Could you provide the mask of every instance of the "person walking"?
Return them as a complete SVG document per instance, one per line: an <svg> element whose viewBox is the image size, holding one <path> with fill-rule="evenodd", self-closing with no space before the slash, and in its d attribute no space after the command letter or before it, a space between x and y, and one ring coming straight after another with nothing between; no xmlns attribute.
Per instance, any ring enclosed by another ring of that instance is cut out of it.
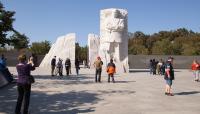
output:
<svg viewBox="0 0 200 114"><path fill-rule="evenodd" d="M21 114L21 107L23 103L23 114L28 114L28 111L30 99L31 87L31 83L30 76L31 76L30 72L33 70L35 70L35 68L32 60L29 60L27 64L26 61L26 55L23 54L18 57L19 62L16 66L17 72L18 73L17 86L18 96L15 110L15 114Z"/></svg>
<svg viewBox="0 0 200 114"><path fill-rule="evenodd" d="M65 62L66 75L69 76L70 69L71 65L71 62L69 58L67 58Z"/></svg>
<svg viewBox="0 0 200 114"><path fill-rule="evenodd" d="M200 65L197 61L198 60L194 60L191 66L191 67L193 74L194 77L196 82L200 81L199 80L199 77Z"/></svg>
<svg viewBox="0 0 200 114"><path fill-rule="evenodd" d="M110 63L108 63L107 67L108 79L108 83L110 83L110 77L112 77L112 82L115 83L114 77L114 73L116 73L116 68L115 64L114 64L112 59L110 59Z"/></svg>
<svg viewBox="0 0 200 114"><path fill-rule="evenodd" d="M102 62L100 57L97 57L97 59L94 63L94 67L96 68L95 77L95 82L101 82L101 75L103 62Z"/></svg>
<svg viewBox="0 0 200 114"><path fill-rule="evenodd" d="M51 61L51 75L54 76L54 72L56 64L56 56L54 56L54 57Z"/></svg>
<svg viewBox="0 0 200 114"><path fill-rule="evenodd" d="M80 66L79 59L76 59L75 62L76 73L78 76L79 73L80 67L79 64Z"/></svg>
<svg viewBox="0 0 200 114"><path fill-rule="evenodd" d="M164 78L166 82L165 91L165 95L172 96L173 96L172 91L172 82L174 79L174 72L173 63L173 59L171 56L167 61L165 65L165 74Z"/></svg>

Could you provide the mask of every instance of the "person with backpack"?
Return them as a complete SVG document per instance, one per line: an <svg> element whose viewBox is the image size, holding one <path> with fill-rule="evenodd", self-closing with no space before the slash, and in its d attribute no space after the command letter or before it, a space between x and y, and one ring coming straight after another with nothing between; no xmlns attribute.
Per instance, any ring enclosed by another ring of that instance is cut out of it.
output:
<svg viewBox="0 0 200 114"><path fill-rule="evenodd" d="M95 77L95 82L101 82L101 75L103 62L102 62L100 57L97 57L97 59L94 63L94 67L96 68Z"/></svg>
<svg viewBox="0 0 200 114"><path fill-rule="evenodd" d="M165 95L172 96L173 96L172 91L172 87L171 89L172 85L172 81L174 80L174 72L173 63L173 59L171 56L167 61L165 65L165 74L164 78L166 82L165 93Z"/></svg>
<svg viewBox="0 0 200 114"><path fill-rule="evenodd" d="M115 83L114 77L114 73L116 73L116 68L115 64L114 64L112 59L110 59L110 63L108 63L107 67L108 79L108 83L110 83L110 77L112 77L112 82Z"/></svg>
<svg viewBox="0 0 200 114"><path fill-rule="evenodd" d="M199 76L200 64L196 61L198 60L194 60L191 66L191 67L193 74L194 77L196 82L200 81L199 80Z"/></svg>
<svg viewBox="0 0 200 114"><path fill-rule="evenodd" d="M67 58L65 62L66 75L69 76L70 69L71 65L71 62L69 58Z"/></svg>

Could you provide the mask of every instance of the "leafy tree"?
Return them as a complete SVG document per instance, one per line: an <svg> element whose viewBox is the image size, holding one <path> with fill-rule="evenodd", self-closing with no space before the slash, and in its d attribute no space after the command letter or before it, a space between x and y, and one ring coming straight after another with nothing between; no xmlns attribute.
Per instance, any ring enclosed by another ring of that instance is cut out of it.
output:
<svg viewBox="0 0 200 114"><path fill-rule="evenodd" d="M160 31L151 35L146 35L143 33L139 31L131 34L133 34L129 40L128 49L129 47L129 54L158 54L167 55L171 54L176 55L200 55L200 33L196 33L191 30L188 30L184 28L179 28L179 29L172 31Z"/></svg>
<svg viewBox="0 0 200 114"><path fill-rule="evenodd" d="M167 39L163 39L163 40L155 42L152 48L152 54L158 55L159 54L165 55L170 53L170 51L172 47L171 46L171 42Z"/></svg>
<svg viewBox="0 0 200 114"><path fill-rule="evenodd" d="M30 48L30 51L33 53L37 55L44 55L49 52L50 48L51 48L51 44L50 41L44 40L46 41L38 42L33 42Z"/></svg>
<svg viewBox="0 0 200 114"><path fill-rule="evenodd" d="M143 54L144 55L148 54L148 49L146 48L142 45L139 45L137 44L132 46L128 49L128 53L131 54L138 55Z"/></svg>
<svg viewBox="0 0 200 114"><path fill-rule="evenodd" d="M0 46L3 47L4 47L5 44L9 44L10 41L8 37L7 39L7 35L9 31L10 33L13 29L13 26L12 26L15 19L13 17L15 13L14 11L8 11L4 10L3 4L0 2Z"/></svg>
<svg viewBox="0 0 200 114"><path fill-rule="evenodd" d="M79 58L82 62L82 60L87 60L87 55L88 47L86 46L82 47L78 44L80 43L75 43L75 58Z"/></svg>
<svg viewBox="0 0 200 114"><path fill-rule="evenodd" d="M137 31L133 34L133 38L145 38L146 35L142 32L141 31Z"/></svg>
<svg viewBox="0 0 200 114"><path fill-rule="evenodd" d="M26 34L22 34L22 35L18 32L14 30L14 33L10 38L11 45L15 47L13 48L20 50L18 49L28 48L29 40L30 39L26 36L24 35Z"/></svg>
<svg viewBox="0 0 200 114"><path fill-rule="evenodd" d="M194 36L189 39L188 38L186 39L185 40L183 44L183 50L182 54L185 55L200 55L200 37Z"/></svg>

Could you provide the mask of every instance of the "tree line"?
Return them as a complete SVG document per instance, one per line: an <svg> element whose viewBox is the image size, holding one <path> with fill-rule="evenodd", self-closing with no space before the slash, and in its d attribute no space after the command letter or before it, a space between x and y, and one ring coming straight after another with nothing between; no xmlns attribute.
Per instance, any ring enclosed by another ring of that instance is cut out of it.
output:
<svg viewBox="0 0 200 114"><path fill-rule="evenodd" d="M130 36L128 44L128 50L129 54L138 55L138 54L141 55L200 55L200 33L196 32L191 31L193 30L188 30L185 28L180 28L176 30L166 31L161 31L157 33L155 33L151 35L144 34L143 32L139 31L138 31L134 33L130 33Z"/></svg>

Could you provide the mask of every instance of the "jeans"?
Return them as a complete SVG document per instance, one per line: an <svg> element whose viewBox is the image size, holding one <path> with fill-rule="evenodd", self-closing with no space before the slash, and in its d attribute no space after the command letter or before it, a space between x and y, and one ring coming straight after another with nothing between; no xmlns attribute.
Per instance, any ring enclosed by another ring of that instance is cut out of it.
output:
<svg viewBox="0 0 200 114"><path fill-rule="evenodd" d="M102 69L96 69L95 78L95 82L98 82L96 81L101 82L101 75Z"/></svg>
<svg viewBox="0 0 200 114"><path fill-rule="evenodd" d="M199 70L194 70L193 73L195 80L199 80Z"/></svg>
<svg viewBox="0 0 200 114"><path fill-rule="evenodd" d="M153 72L153 68L151 66L150 68L150 74L154 73Z"/></svg>
<svg viewBox="0 0 200 114"><path fill-rule="evenodd" d="M54 73L55 67L53 64L51 67L51 74L53 77Z"/></svg>
<svg viewBox="0 0 200 114"><path fill-rule="evenodd" d="M168 79L166 80L166 84L170 86L171 88L172 84L172 80Z"/></svg>
<svg viewBox="0 0 200 114"><path fill-rule="evenodd" d="M58 67L58 70L59 76L63 76L63 67Z"/></svg>
<svg viewBox="0 0 200 114"><path fill-rule="evenodd" d="M112 82L114 83L115 82L114 78L114 74L108 74L108 82L110 82L110 77L112 77Z"/></svg>
<svg viewBox="0 0 200 114"><path fill-rule="evenodd" d="M15 112L15 114L21 114L21 111L20 113L22 106L21 108L22 104L22 102L24 106L23 107L23 114L28 114L28 110L30 98L31 89L31 85L29 84L21 85L23 84L18 84L17 88L18 92L18 96Z"/></svg>
<svg viewBox="0 0 200 114"><path fill-rule="evenodd" d="M79 72L79 67L76 67L76 73L78 76Z"/></svg>
<svg viewBox="0 0 200 114"><path fill-rule="evenodd" d="M64 67L66 68L66 74L68 77L70 70L69 72L70 68L69 66Z"/></svg>

